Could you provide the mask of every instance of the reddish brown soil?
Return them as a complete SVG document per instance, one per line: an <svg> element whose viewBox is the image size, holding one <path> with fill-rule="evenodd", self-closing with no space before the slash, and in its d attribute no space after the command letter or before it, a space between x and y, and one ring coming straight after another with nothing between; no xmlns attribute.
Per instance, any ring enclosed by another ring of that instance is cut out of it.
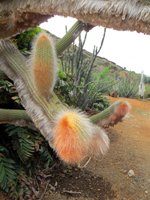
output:
<svg viewBox="0 0 150 200"><path fill-rule="evenodd" d="M42 200L112 200L150 200L150 101L146 101L129 99L123 99L130 103L132 107L131 113L129 115L125 120L114 127L107 130L111 141L110 146L109 152L105 156L100 158L97 160L91 160L87 167L83 169L69 167L60 165L53 168L49 173L50 175L47 179L48 183L47 187L46 192ZM129 177L128 173L130 169L134 171L134 176ZM115 98L110 98L110 101L114 101L118 99Z"/></svg>

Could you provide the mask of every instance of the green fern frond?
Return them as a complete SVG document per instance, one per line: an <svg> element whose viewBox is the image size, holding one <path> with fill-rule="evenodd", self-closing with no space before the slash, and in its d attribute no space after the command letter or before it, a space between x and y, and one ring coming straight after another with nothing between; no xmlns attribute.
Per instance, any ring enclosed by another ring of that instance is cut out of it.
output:
<svg viewBox="0 0 150 200"><path fill-rule="evenodd" d="M29 130L21 127L9 126L8 126L5 131L6 133L7 131L8 135L13 137L12 141L13 143L13 149L16 150L19 157L22 162L26 162L28 159L32 157L35 151L35 143L32 139L31 136L32 134L28 131Z"/></svg>
<svg viewBox="0 0 150 200"><path fill-rule="evenodd" d="M29 136L25 134L21 134L18 141L19 141L19 146L17 150L18 155L20 159L24 162L28 160L28 159L32 157L32 156L35 151L34 142L29 139L31 138L27 137Z"/></svg>
<svg viewBox="0 0 150 200"><path fill-rule="evenodd" d="M0 153L2 157L3 154L8 155L9 152L8 149L3 146L0 145Z"/></svg>
<svg viewBox="0 0 150 200"><path fill-rule="evenodd" d="M47 169L49 167L53 160L50 152L47 147L43 146L41 146L39 150L39 152L41 160L45 161L44 162L45 168Z"/></svg>
<svg viewBox="0 0 150 200"><path fill-rule="evenodd" d="M9 190L9 186L14 182L15 182L16 178L17 178L16 167L15 168L16 163L11 159L10 158L0 157L0 185L1 189L2 189L7 192Z"/></svg>

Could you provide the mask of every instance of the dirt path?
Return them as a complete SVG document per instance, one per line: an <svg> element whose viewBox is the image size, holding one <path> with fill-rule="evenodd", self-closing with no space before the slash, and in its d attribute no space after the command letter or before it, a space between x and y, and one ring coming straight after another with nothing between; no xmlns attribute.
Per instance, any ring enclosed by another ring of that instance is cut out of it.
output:
<svg viewBox="0 0 150 200"><path fill-rule="evenodd" d="M132 108L131 114L129 116L123 123L120 123L116 126L114 128L108 129L109 136L111 141L110 149L106 156L101 158L98 160L94 160L90 163L86 169L80 170L76 168L68 168L64 166L54 170L50 181L49 190L45 196L44 200L54 199L55 200L77 200L108 200L112 199L117 200L150 200L150 101L144 101L129 99L125 99L131 104ZM130 177L129 174L129 170L133 170L134 175ZM112 102L117 99L111 99Z"/></svg>

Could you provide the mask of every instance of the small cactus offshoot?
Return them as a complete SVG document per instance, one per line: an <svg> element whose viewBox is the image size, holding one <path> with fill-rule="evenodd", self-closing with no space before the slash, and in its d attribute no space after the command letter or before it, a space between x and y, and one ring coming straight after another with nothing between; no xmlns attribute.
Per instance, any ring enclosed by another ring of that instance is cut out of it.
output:
<svg viewBox="0 0 150 200"><path fill-rule="evenodd" d="M49 35L45 33L40 33L33 43L33 47L31 61L32 61L31 66L32 64L32 73L34 82L37 89L39 93L47 99L49 99L50 93L52 93L55 84L56 78L56 54L53 42Z"/></svg>

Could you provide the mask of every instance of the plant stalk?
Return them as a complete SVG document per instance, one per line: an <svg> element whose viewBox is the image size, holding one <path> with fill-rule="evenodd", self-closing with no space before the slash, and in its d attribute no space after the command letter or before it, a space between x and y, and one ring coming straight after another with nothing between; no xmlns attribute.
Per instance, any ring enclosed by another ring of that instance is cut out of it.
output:
<svg viewBox="0 0 150 200"><path fill-rule="evenodd" d="M114 114L114 112L118 105L119 107L120 103L120 100L118 103L118 101L114 103L110 106L101 112L90 117L90 120L94 123L96 124L103 120L108 118L108 117L112 115L113 112Z"/></svg>
<svg viewBox="0 0 150 200"><path fill-rule="evenodd" d="M30 122L29 121L31 122L31 118L28 115L25 110L4 109L0 109L0 122L2 122L2 123L7 121L8 123L12 121L16 121L23 120ZM96 124L102 121L103 120L105 120L111 116L117 108L121 103L122 105L123 101L116 101L118 102L114 102L113 104L103 111L99 113L94 115L89 118L92 123Z"/></svg>
<svg viewBox="0 0 150 200"><path fill-rule="evenodd" d="M84 29L85 29L86 25L86 24L80 21L77 21L64 36L63 38L59 40L56 44L56 50L58 55L59 55L66 49L67 49L70 44L75 41L75 40Z"/></svg>
<svg viewBox="0 0 150 200"><path fill-rule="evenodd" d="M7 122L5 121L9 122L19 120L31 121L31 119L27 114L25 111L25 110L9 109L0 109L0 123L3 122Z"/></svg>

